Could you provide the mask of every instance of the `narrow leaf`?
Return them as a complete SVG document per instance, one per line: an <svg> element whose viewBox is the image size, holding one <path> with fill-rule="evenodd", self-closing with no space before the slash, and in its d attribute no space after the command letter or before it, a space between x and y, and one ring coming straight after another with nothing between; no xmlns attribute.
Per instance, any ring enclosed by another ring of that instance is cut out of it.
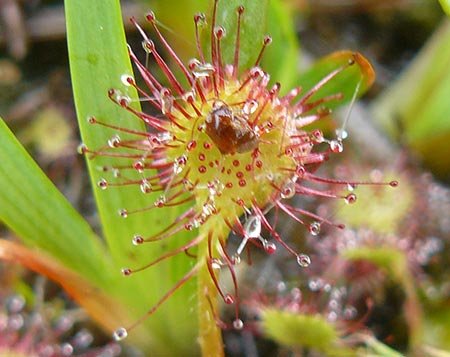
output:
<svg viewBox="0 0 450 357"><path fill-rule="evenodd" d="M137 96L135 91L121 83L121 75L126 74L131 75L132 71L128 57L120 10L119 1L101 0L93 2L89 0L66 0L67 31L72 81L79 124L83 142L94 151L106 146L109 139L118 133L123 141L128 138L124 133L89 124L87 119L92 116L102 122L132 130L145 130L143 123L124 109L112 103L106 95L110 87L119 90L137 103ZM113 256L118 275L121 267L137 268L157 258L175 246L181 246L186 239L186 235L160 242L151 243L137 248L130 243L134 234L149 236L161 230L171 223L184 207L153 210L123 218L118 215L118 210L124 208L131 210L152 207L157 197L156 194L143 194L137 185L112 187L102 191L97 185L98 180L105 177L111 182L121 180L109 172L103 172L102 167L116 167L122 165L131 165L133 161L121 159L98 156L87 160L105 238ZM160 354L184 355L193 353L197 347L195 340L197 322L195 318L196 305L192 298L195 294L195 284L189 283L176 293L145 322L149 339L153 346L153 350ZM126 278L126 288L122 285L117 287L116 292L122 294L129 304L131 316L143 316L191 267L191 260L182 254L147 270ZM130 179L139 179L138 173L132 173L126 176ZM186 306L187 301L191 302L190 306Z"/></svg>
<svg viewBox="0 0 450 357"><path fill-rule="evenodd" d="M0 219L28 245L39 248L56 257L65 265L91 281L99 282L108 277L107 270L108 263L106 254L98 239L89 226L45 175L13 135L4 122L0 121Z"/></svg>

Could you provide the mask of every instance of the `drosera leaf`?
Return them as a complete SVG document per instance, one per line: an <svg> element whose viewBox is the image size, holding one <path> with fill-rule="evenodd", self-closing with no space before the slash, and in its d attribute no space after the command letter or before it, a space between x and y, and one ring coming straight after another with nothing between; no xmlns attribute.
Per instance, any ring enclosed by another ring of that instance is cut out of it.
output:
<svg viewBox="0 0 450 357"><path fill-rule="evenodd" d="M111 277L108 273L109 262L107 254L100 241L84 219L80 216L42 171L14 136L4 122L0 120L0 183L0 219L29 246L36 247L55 257L65 266L74 270L90 281L102 285Z"/></svg>
<svg viewBox="0 0 450 357"><path fill-rule="evenodd" d="M279 310L274 308L264 308L261 313L262 325L262 330L264 335L274 340L283 345L294 347L300 347L311 348L323 352L330 351L338 340L338 333L334 326L332 325L319 315L309 315Z"/></svg>
<svg viewBox="0 0 450 357"><path fill-rule="evenodd" d="M341 93L344 99L327 103L327 107L331 109L349 102L357 90L357 97L363 95L371 86L375 79L375 73L373 68L369 61L360 53L347 50L332 53L322 58L317 61L306 71L300 74L297 79L297 85L301 86L305 92L314 86L318 82L333 71L343 66L346 66L350 61L354 61L354 64L346 69L328 83L313 96L316 98L322 98L325 96Z"/></svg>
<svg viewBox="0 0 450 357"><path fill-rule="evenodd" d="M396 249L385 246L383 247L360 247L346 250L342 253L345 258L353 261L360 260L368 261L387 272L388 276L395 281L402 282L404 276L407 268L406 256L400 251Z"/></svg>
<svg viewBox="0 0 450 357"><path fill-rule="evenodd" d="M417 347L422 341L423 322L422 311L419 302L414 281L408 266L408 262L406 254L402 251L386 244L385 246L371 247L361 247L344 250L342 254L344 258L353 261L361 260L370 262L385 272L391 280L400 284L405 293L405 302L403 307L405 318L408 323L410 337L409 342L411 348Z"/></svg>

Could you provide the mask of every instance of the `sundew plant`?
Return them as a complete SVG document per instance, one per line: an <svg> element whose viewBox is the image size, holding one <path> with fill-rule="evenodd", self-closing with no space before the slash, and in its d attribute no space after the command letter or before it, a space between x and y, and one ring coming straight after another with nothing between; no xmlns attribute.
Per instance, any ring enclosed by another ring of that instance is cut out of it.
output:
<svg viewBox="0 0 450 357"><path fill-rule="evenodd" d="M346 129L352 113L349 109L339 123L332 112L340 105L353 104L371 85L374 79L373 67L361 53L347 50L330 54L307 69L298 66L299 48L289 14L281 1L237 1L215 0L183 3L178 11L187 11L183 19L193 29L189 34L165 24L174 15L172 5L156 4L154 11L143 12L130 19L139 37L138 45L126 45L119 1L65 0L67 35L73 90L81 137L79 152L85 156L99 217L101 231L95 232L48 180L2 121L1 126L1 185L8 188L1 196L0 218L23 242L0 241L0 256L3 260L16 261L58 282L115 341L132 345L150 355L189 355L220 356L224 354L222 331L254 331L258 321L247 316L244 306L256 301L242 289L240 272L255 253L263 257L283 252L294 262L300 280L316 262L291 237L283 236L280 226L287 219L299 224L303 231L295 240L320 236L323 230L338 232L344 230L346 222L329 214L320 214L297 203L314 198L351 205L359 200L357 186L367 186L375 190L388 190L399 185L396 179L359 180L353 177L334 177L320 170L337 156L346 156L348 137ZM355 328L335 329L310 305L293 309L302 316L284 315L281 308L294 303L288 299L271 304L274 310L261 312L262 322L259 327L276 340L289 345L299 344L328 354L344 334L352 335L359 345L372 343L382 350L385 346L367 337L353 336ZM292 342L277 336L277 331L291 328L309 332ZM255 305L263 307L262 297ZM377 260L369 254L368 260Z"/></svg>

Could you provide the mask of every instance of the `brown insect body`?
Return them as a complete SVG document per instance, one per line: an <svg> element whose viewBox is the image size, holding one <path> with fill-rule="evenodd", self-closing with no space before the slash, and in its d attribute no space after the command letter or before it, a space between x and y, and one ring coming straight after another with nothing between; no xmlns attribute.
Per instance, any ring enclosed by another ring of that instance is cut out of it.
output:
<svg viewBox="0 0 450 357"><path fill-rule="evenodd" d="M208 115L206 119L206 133L213 141L215 143L222 154L244 153L251 151L257 147L259 142L257 135L249 124L245 117L234 113L228 106L224 104L213 109Z"/></svg>

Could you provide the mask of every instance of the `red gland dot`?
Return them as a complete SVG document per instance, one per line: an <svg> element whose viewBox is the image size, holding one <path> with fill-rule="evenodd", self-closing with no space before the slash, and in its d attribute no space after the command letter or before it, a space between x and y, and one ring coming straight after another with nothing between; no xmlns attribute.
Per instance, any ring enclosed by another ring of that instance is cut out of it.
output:
<svg viewBox="0 0 450 357"><path fill-rule="evenodd" d="M195 150L195 148L197 144L195 140L191 140L187 145L187 149L188 151L192 151L194 148Z"/></svg>
<svg viewBox="0 0 450 357"><path fill-rule="evenodd" d="M207 168L203 165L199 167L198 170L200 173L205 173L207 170Z"/></svg>
<svg viewBox="0 0 450 357"><path fill-rule="evenodd" d="M233 186L233 184L231 182L227 182L225 185L226 188L232 188Z"/></svg>
<svg viewBox="0 0 450 357"><path fill-rule="evenodd" d="M245 167L246 171L252 171L252 165L251 164L247 164Z"/></svg>
<svg viewBox="0 0 450 357"><path fill-rule="evenodd" d="M97 121L95 117L92 116L88 118L88 123L91 124L95 124Z"/></svg>
<svg viewBox="0 0 450 357"><path fill-rule="evenodd" d="M357 196L353 193L351 193L346 196L345 197L345 202L348 204L352 204L356 202L357 198Z"/></svg>
<svg viewBox="0 0 450 357"><path fill-rule="evenodd" d="M132 271L130 268L123 268L121 271L124 276L128 276L131 275Z"/></svg>
<svg viewBox="0 0 450 357"><path fill-rule="evenodd" d="M389 181L389 185L392 187L398 187L399 183L399 182L395 180L390 182Z"/></svg>
<svg viewBox="0 0 450 357"><path fill-rule="evenodd" d="M244 176L243 172L239 171L236 173L236 177L238 178L242 178Z"/></svg>
<svg viewBox="0 0 450 357"><path fill-rule="evenodd" d="M262 168L263 164L261 160L257 160L255 163L255 164L258 168Z"/></svg>
<svg viewBox="0 0 450 357"><path fill-rule="evenodd" d="M145 164L141 161L135 161L137 162L133 163L133 168L139 172L142 172L145 168Z"/></svg>
<svg viewBox="0 0 450 357"><path fill-rule="evenodd" d="M153 11L151 11L146 15L146 19L150 22L154 22L156 19L155 15Z"/></svg>
<svg viewBox="0 0 450 357"><path fill-rule="evenodd" d="M207 142L206 141L203 145L204 148L206 149L210 149L211 148L211 144Z"/></svg>
<svg viewBox="0 0 450 357"><path fill-rule="evenodd" d="M244 179L240 179L242 180L239 180L239 186L243 187L246 186L246 181Z"/></svg>
<svg viewBox="0 0 450 357"><path fill-rule="evenodd" d="M206 157L205 156L203 153L200 153L198 157L200 161L204 161Z"/></svg>
<svg viewBox="0 0 450 357"><path fill-rule="evenodd" d="M245 9L243 5L240 5L237 9L238 14L242 14L243 13Z"/></svg>
<svg viewBox="0 0 450 357"><path fill-rule="evenodd" d="M245 203L243 199L238 199L236 202L239 206L244 207L245 205Z"/></svg>
<svg viewBox="0 0 450 357"><path fill-rule="evenodd" d="M272 43L272 37L268 35L267 34L264 38L263 43L264 45L268 45Z"/></svg>
<svg viewBox="0 0 450 357"><path fill-rule="evenodd" d="M144 239L143 237L139 235L135 235L132 240L133 245L139 245L144 243Z"/></svg>
<svg viewBox="0 0 450 357"><path fill-rule="evenodd" d="M276 249L277 249L275 244L273 243L268 243L264 245L264 250L269 254L271 254L275 253Z"/></svg>
<svg viewBox="0 0 450 357"><path fill-rule="evenodd" d="M235 160L234 159L233 164L235 167L239 166L240 163L239 160Z"/></svg>

